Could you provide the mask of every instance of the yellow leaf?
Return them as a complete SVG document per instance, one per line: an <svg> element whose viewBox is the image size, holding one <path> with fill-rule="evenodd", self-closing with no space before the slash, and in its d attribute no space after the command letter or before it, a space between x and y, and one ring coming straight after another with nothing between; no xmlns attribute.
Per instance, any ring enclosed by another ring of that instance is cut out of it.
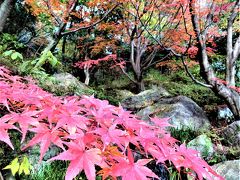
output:
<svg viewBox="0 0 240 180"><path fill-rule="evenodd" d="M20 167L18 160L18 158L16 158L12 161L11 162L11 163L2 169L10 169L12 173L12 174L14 177L16 173L19 169L19 165Z"/></svg>
<svg viewBox="0 0 240 180"><path fill-rule="evenodd" d="M29 175L30 174L30 170L31 166L29 162L27 157L25 155L22 162L20 165L19 171L19 175L20 175L24 172L25 175Z"/></svg>

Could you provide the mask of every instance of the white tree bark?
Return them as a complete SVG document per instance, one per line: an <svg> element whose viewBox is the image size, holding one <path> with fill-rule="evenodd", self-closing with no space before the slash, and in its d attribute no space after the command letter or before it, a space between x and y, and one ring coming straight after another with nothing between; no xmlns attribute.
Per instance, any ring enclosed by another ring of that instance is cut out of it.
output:
<svg viewBox="0 0 240 180"><path fill-rule="evenodd" d="M88 65L84 65L84 68L85 80L84 84L87 85L89 85L90 79L89 66Z"/></svg>
<svg viewBox="0 0 240 180"><path fill-rule="evenodd" d="M14 0L5 0L1 3L0 8L0 33L2 32L5 24L8 17L15 2Z"/></svg>
<svg viewBox="0 0 240 180"><path fill-rule="evenodd" d="M238 11L240 7L240 1L238 0L236 3L235 7L234 7L230 16L228 20L227 33L227 49L226 68L226 81L229 86L235 86L236 65L236 61L239 55L240 51L240 35L234 45L233 42L233 25L234 21L239 13Z"/></svg>

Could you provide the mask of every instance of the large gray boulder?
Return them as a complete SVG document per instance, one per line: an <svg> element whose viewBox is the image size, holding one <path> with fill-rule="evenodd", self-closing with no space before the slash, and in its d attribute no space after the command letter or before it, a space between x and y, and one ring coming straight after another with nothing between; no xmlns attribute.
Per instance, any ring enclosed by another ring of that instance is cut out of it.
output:
<svg viewBox="0 0 240 180"><path fill-rule="evenodd" d="M160 100L161 98L170 96L169 92L167 92L164 88L160 87L155 87L155 88L147 90L144 91L138 94L127 98L122 101L121 104L125 109L131 110L133 111L141 109L152 105Z"/></svg>
<svg viewBox="0 0 240 180"><path fill-rule="evenodd" d="M225 180L239 180L240 178L240 160L230 160L232 161L227 161L213 165L212 167L217 173L225 178Z"/></svg>
<svg viewBox="0 0 240 180"><path fill-rule="evenodd" d="M47 89L53 93L57 94L58 95L76 95L91 94L91 89L87 87L84 83L80 82L78 79L71 74L69 73L60 73L58 74L54 74L52 78L46 81L44 85L46 89Z"/></svg>
<svg viewBox="0 0 240 180"><path fill-rule="evenodd" d="M240 147L240 121L236 121L234 122L221 131L221 133L220 133L223 138L223 140L227 145Z"/></svg>
<svg viewBox="0 0 240 180"><path fill-rule="evenodd" d="M187 97L183 96L175 96L177 97L163 98L159 99L157 103L150 105L150 104L146 107L138 112L137 115L141 117L142 119L148 121L150 116L151 117L156 116L160 118L165 118L167 117L171 119L169 119L169 123L173 125L176 129L181 130L191 130L197 132L202 132L206 131L210 129L210 123L205 113L194 101Z"/></svg>

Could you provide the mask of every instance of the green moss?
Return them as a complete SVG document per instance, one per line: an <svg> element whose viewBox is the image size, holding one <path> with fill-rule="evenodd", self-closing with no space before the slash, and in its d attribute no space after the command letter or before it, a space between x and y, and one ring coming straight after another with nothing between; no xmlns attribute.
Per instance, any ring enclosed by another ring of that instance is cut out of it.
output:
<svg viewBox="0 0 240 180"><path fill-rule="evenodd" d="M48 180L46 179L57 180L64 180L65 175L68 164L67 162L63 161L54 161L51 163L43 163L41 167L39 168L37 172L32 172L30 177L27 179L34 180L39 180L43 179Z"/></svg>
<svg viewBox="0 0 240 180"><path fill-rule="evenodd" d="M32 173L29 178L28 176L26 179L24 178L22 179L26 180L64 180L68 166L69 166L69 162L63 161L54 161L50 163L49 163L44 162L40 168L37 172L32 172ZM81 172L78 176L73 179L77 180L87 180L86 176L84 172ZM99 175L98 177L97 175L96 180L100 180L102 179Z"/></svg>
<svg viewBox="0 0 240 180"><path fill-rule="evenodd" d="M176 138L178 140L182 143L185 143L183 142L187 143L192 140L196 137L197 137L196 131L195 133L193 130L189 129L183 130L179 130L174 128L170 128L170 132L172 137Z"/></svg>
<svg viewBox="0 0 240 180"><path fill-rule="evenodd" d="M108 88L108 89L104 86L100 86L94 89L94 93L95 97L96 97L103 100L108 100L110 104L114 105L118 105L121 100L119 96L117 96L116 92L115 92L111 89Z"/></svg>
<svg viewBox="0 0 240 180"><path fill-rule="evenodd" d="M153 85L160 85L162 86L173 95L183 95L188 97L194 100L198 105L202 106L211 104L216 103L220 103L223 101L219 98L209 89L200 85L196 84L186 75L185 71L181 70L170 75L162 74L157 70L153 69L152 69L150 70L149 70L144 81L145 81L148 88L149 88ZM193 69L193 71L198 71L195 69Z"/></svg>

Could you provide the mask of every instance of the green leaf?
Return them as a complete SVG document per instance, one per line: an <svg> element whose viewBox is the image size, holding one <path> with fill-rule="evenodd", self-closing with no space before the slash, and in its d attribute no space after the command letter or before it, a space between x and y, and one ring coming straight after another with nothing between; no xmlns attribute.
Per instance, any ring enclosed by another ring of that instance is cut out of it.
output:
<svg viewBox="0 0 240 180"><path fill-rule="evenodd" d="M5 51L3 54L3 56L7 57L5 56L9 56L15 51L11 50L7 50L9 51Z"/></svg>
<svg viewBox="0 0 240 180"><path fill-rule="evenodd" d="M51 67L55 67L58 62L57 58L53 56L51 56L53 57L49 59L49 63L53 66Z"/></svg>
<svg viewBox="0 0 240 180"><path fill-rule="evenodd" d="M22 54L19 53L19 52L15 52L11 54L11 59L14 60L18 59L23 60L23 58Z"/></svg>
<svg viewBox="0 0 240 180"><path fill-rule="evenodd" d="M21 164L20 163L19 171L19 175L20 175L24 172L25 175L29 175L30 173L31 166L29 162L27 157L25 155Z"/></svg>
<svg viewBox="0 0 240 180"><path fill-rule="evenodd" d="M13 175L14 177L16 173L19 169L19 165L20 167L18 160L18 158L16 158L12 161L11 162L11 163L2 169L10 169Z"/></svg>
<svg viewBox="0 0 240 180"><path fill-rule="evenodd" d="M37 62L35 66L37 69L37 67L41 67L46 61L48 58L47 57L47 53L43 53Z"/></svg>
<svg viewBox="0 0 240 180"><path fill-rule="evenodd" d="M31 67L32 69L31 61L27 60L29 61L24 61L19 67L20 72L24 73L25 72L30 71Z"/></svg>

